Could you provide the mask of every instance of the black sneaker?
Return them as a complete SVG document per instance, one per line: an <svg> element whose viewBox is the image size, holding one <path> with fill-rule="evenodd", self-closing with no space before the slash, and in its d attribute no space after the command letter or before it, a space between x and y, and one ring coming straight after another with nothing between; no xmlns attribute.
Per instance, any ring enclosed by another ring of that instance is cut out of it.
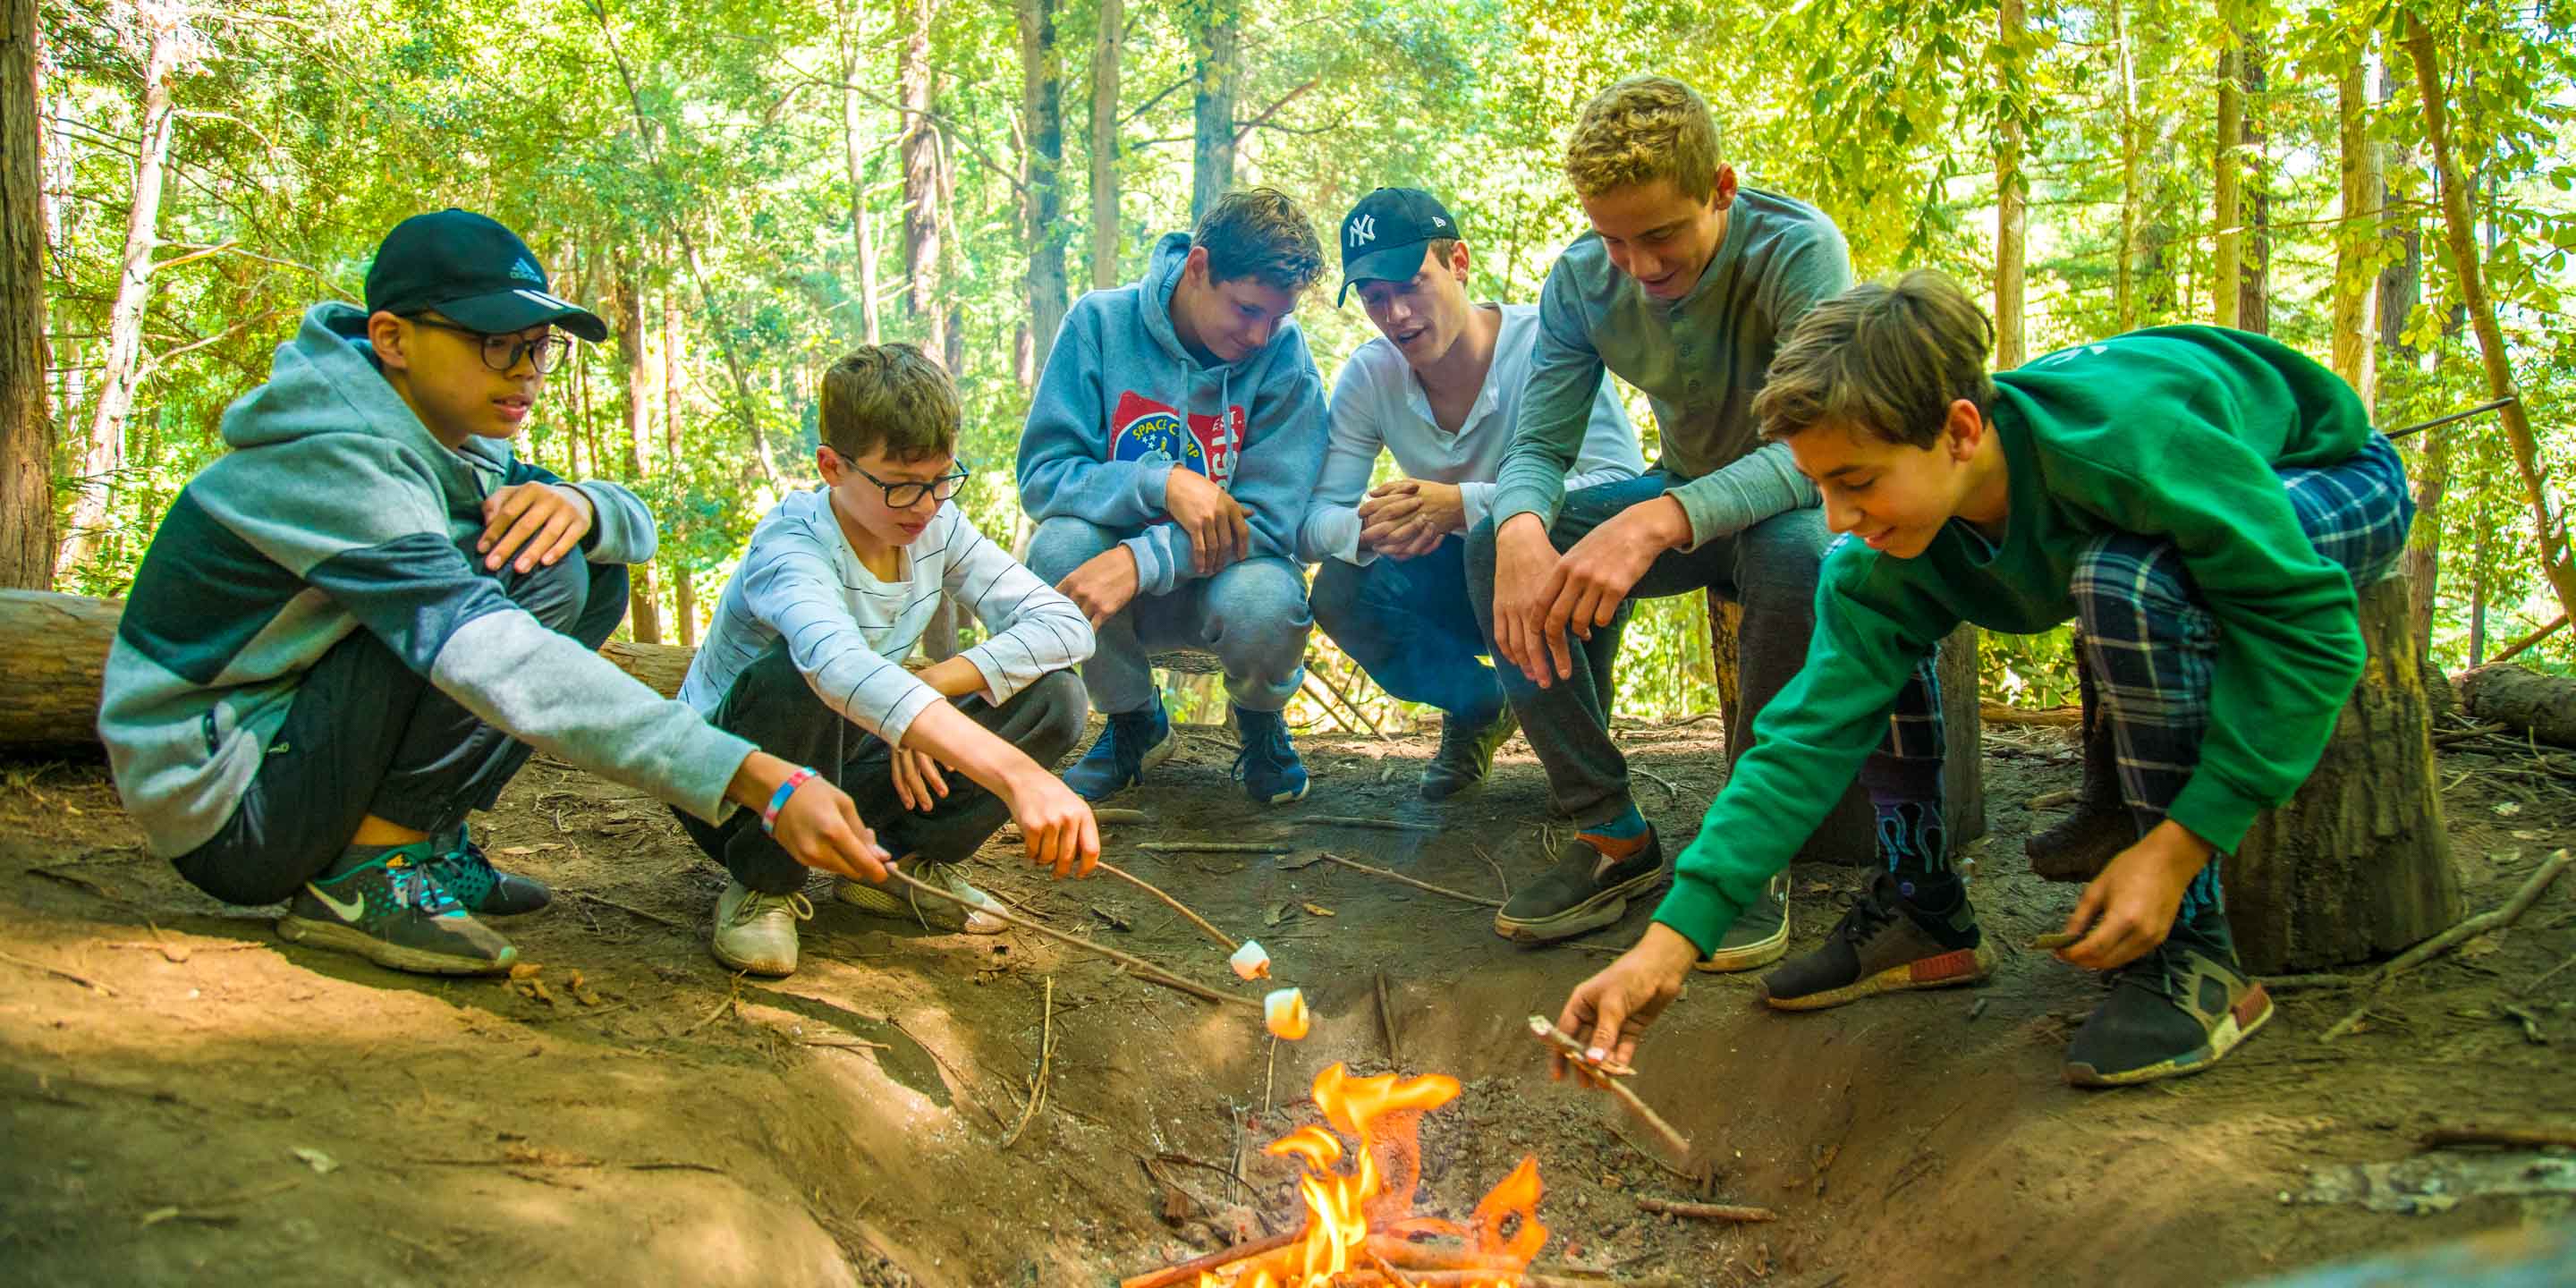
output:
<svg viewBox="0 0 2576 1288"><path fill-rule="evenodd" d="M430 974L485 974L506 972L516 959L516 950L507 940L475 919L427 871L423 843L391 850L375 858L307 883L292 899L288 913L276 924L281 937L354 953L391 969Z"/></svg>
<svg viewBox="0 0 2576 1288"><path fill-rule="evenodd" d="M1444 713L1440 746L1419 778L1419 794L1426 800L1442 800L1483 784L1496 752L1518 727L1513 713L1507 706L1495 720L1480 728L1461 721L1454 713Z"/></svg>
<svg viewBox="0 0 2576 1288"><path fill-rule="evenodd" d="M1493 920L1497 934L1521 942L1553 942L1616 923L1625 914L1628 899L1654 889L1669 877L1658 835L1650 826L1644 846L1625 860L1613 860L1577 835L1559 845L1551 871L1513 894Z"/></svg>
<svg viewBox="0 0 2576 1288"><path fill-rule="evenodd" d="M2109 974L2109 991L2071 1042L2063 1073L2069 1085L2091 1087L2126 1085L2199 1072L2217 1061L2272 1018L2273 1006L2265 987L2242 970L2221 925L2213 930L2180 926L2156 949Z"/></svg>
<svg viewBox="0 0 2576 1288"><path fill-rule="evenodd" d="M1757 997L1778 1010L1812 1010L1833 1007L1879 993L1975 984L1990 977L1996 963L1963 892L1955 896L1955 907L1938 914L1907 899L1894 876L1882 872L1870 890L1859 896L1819 948L1784 965L1757 984Z"/></svg>
<svg viewBox="0 0 2576 1288"><path fill-rule="evenodd" d="M1243 744L1231 770L1234 779L1243 783L1248 798L1259 804L1292 803L1304 797L1310 785L1309 775L1293 747L1281 712L1258 712L1236 706L1233 714Z"/></svg>
<svg viewBox="0 0 2576 1288"><path fill-rule="evenodd" d="M498 870L487 859L481 847L472 841L469 827L460 825L456 845L428 859L423 868L466 910L480 916L515 916L540 910L552 902L549 887L534 878Z"/></svg>
<svg viewBox="0 0 2576 1288"><path fill-rule="evenodd" d="M1141 711L1109 715L1104 731L1085 755L1062 775L1065 784L1090 803L1106 800L1141 782L1144 771L1168 760L1178 746L1160 699Z"/></svg>
<svg viewBox="0 0 2576 1288"><path fill-rule="evenodd" d="M1783 870L1766 883L1762 897L1741 912L1722 935L1716 948L1705 958L1695 964L1696 969L1720 973L1745 971L1778 960L1785 952L1789 931L1789 873Z"/></svg>

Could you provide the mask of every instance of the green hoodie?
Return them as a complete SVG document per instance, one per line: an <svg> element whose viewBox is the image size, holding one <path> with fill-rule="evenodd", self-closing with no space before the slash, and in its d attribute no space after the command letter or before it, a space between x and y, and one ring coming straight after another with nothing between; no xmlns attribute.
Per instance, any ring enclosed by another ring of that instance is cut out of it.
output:
<svg viewBox="0 0 2576 1288"><path fill-rule="evenodd" d="M2105 533L2139 534L2171 541L2220 626L2207 729L2198 765L2167 815L2222 851L2233 851L2259 810L2284 802L2313 769L2364 664L2354 588L2344 568L2316 553L2292 509L2276 470L2336 464L2361 449L2372 433L2366 409L2346 382L2299 353L2263 336L2209 327L2167 327L2071 348L1999 375L1990 424L2007 457L2008 528L1998 545L1954 519L1918 558L1895 559L1845 539L1824 560L1810 651L1802 670L1756 720L1753 740L1677 864L1676 881L1655 916L1706 951L1814 830L1878 743L1910 669L1962 620L2012 634L2043 631L2076 615L2069 585L2080 553Z"/></svg>
<svg viewBox="0 0 2576 1288"><path fill-rule="evenodd" d="M122 799L159 857L194 851L222 828L249 787L307 669L353 630L368 629L405 663L481 718L547 752L716 821L732 808L722 795L752 744L717 730L518 608L469 554L483 527L482 498L497 487L558 478L515 459L505 443L475 437L455 451L438 442L377 370L360 309L335 302L310 309L297 336L277 350L270 380L226 409L221 432L233 450L191 479L170 506L139 569L107 661L99 728ZM583 553L595 564L649 560L657 543L651 513L622 487L580 483L596 514ZM383 719L387 713L351 711L348 719Z"/></svg>

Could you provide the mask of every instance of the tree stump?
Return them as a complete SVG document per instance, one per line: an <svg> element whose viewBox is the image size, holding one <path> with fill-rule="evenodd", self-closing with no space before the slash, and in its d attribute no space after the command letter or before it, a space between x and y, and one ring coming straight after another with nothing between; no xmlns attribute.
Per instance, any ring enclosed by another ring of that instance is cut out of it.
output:
<svg viewBox="0 0 2576 1288"><path fill-rule="evenodd" d="M1944 761L1945 824L1950 853L1955 856L1986 832L1976 628L1964 624L1942 642L1937 670L1941 689L1945 736ZM1797 860L1865 867L1877 864L1875 817L1866 792L1856 781L1829 813L1797 856ZM1740 702L1737 662L1741 607L1713 594L1707 596L1712 662L1719 694L1730 767L1742 748L1749 745L1751 717Z"/></svg>
<svg viewBox="0 0 2576 1288"><path fill-rule="evenodd" d="M2317 769L2287 805L2262 813L2223 870L2229 917L2245 967L2257 973L2326 969L2394 952L2446 928L2461 917L2462 902L2440 804L2420 654L2411 631L2407 582L2392 576L2359 590L2359 620L2369 655L2362 678L2341 716Z"/></svg>

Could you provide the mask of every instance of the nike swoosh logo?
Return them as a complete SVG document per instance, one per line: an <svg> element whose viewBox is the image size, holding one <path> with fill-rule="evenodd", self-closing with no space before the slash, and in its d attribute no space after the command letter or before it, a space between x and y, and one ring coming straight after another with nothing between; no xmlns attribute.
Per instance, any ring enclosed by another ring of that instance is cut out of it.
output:
<svg viewBox="0 0 2576 1288"><path fill-rule="evenodd" d="M308 884L307 889L344 921L355 924L364 913L366 904L365 896L361 894L354 899L345 903L335 899L316 885Z"/></svg>

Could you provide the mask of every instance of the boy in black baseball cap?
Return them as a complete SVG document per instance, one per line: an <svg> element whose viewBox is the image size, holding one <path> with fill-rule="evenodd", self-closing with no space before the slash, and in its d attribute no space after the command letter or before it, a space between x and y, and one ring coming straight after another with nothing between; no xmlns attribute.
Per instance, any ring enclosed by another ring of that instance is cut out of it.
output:
<svg viewBox="0 0 2576 1288"><path fill-rule="evenodd" d="M221 429L231 448L176 497L138 571L108 660L99 726L123 800L156 852L203 890L231 904L290 903L280 934L406 970L454 974L506 971L516 949L479 918L534 911L550 899L541 883L493 870L465 829L469 810L490 807L534 745L715 822L744 803L800 861L848 875L882 877L881 854L842 793L655 694L595 653L626 611L629 565L655 553L653 517L614 483L568 485L509 450L573 335L604 340L601 319L550 292L542 267L515 234L483 216L450 209L408 219L387 237L367 278L368 309L321 303L276 355L270 380L228 408Z"/></svg>

